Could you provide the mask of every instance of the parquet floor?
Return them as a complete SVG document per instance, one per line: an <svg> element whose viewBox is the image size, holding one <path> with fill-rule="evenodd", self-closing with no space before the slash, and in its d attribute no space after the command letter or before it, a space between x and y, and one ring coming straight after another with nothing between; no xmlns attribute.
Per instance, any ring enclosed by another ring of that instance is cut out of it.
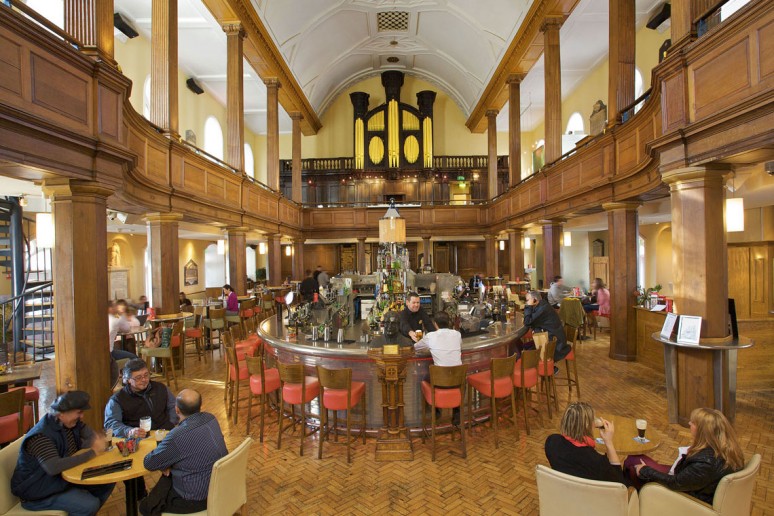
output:
<svg viewBox="0 0 774 516"><path fill-rule="evenodd" d="M521 439L517 441L507 427L503 432L499 449L495 450L488 427L481 429L470 441L466 460L450 453L452 447L440 447L436 463L431 462L429 446L415 440L415 460L411 462L379 463L374 461L375 441L353 446L353 464L347 465L345 447L326 446L324 460L316 459L316 437L308 438L305 456L299 458L297 439L283 440L283 450L276 450L276 423L267 425L267 438L263 444L257 443L256 424L252 428L256 443L252 448L248 472L249 514L256 514L504 514L538 514L538 497L534 474L536 464L547 464L543 450L544 439L558 428L558 416L550 420L544 414L542 426L536 421L528 438L521 422ZM689 430L666 422L666 403L663 377L641 364L613 361L607 358L608 335L598 335L597 341L583 341L578 359L582 399L591 403L597 410L632 417L644 417L666 437L664 443L653 455L658 461L673 462L678 445L689 444ZM774 390L743 392L739 394L736 425L746 456L759 452L763 459L754 494L752 515L774 514ZM188 358L188 380L181 381L179 385L198 389L204 395L204 409L219 416L229 449L235 447L245 436L245 409L237 426L226 420L223 404L222 362L216 355L215 361L200 365L194 359ZM117 515L124 513L123 484L118 486L100 514ZM53 362L47 362L40 385L53 384ZM53 391L42 391L41 407L46 407L53 399ZM567 402L567 390L560 387L560 402ZM156 480L150 474L145 482L151 487ZM445 444L449 437L443 436L440 444Z"/></svg>

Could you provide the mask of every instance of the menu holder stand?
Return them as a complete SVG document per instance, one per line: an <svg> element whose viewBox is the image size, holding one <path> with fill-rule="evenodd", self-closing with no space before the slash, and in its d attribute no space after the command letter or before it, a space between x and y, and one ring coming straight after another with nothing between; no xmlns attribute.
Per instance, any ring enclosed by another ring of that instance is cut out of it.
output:
<svg viewBox="0 0 774 516"><path fill-rule="evenodd" d="M413 347L400 347L397 353L389 354L378 348L369 350L368 354L376 363L378 379L382 387L382 399L383 425L378 432L375 457L376 461L413 461L413 448L409 431L405 426L404 413L404 384L406 379L407 359L414 355Z"/></svg>

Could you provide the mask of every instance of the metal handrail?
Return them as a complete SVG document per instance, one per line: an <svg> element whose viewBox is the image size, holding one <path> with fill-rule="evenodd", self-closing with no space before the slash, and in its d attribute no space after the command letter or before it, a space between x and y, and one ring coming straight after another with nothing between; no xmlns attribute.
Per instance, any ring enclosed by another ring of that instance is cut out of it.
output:
<svg viewBox="0 0 774 516"><path fill-rule="evenodd" d="M53 292L43 291L53 286L53 281L47 281L20 294L0 302L0 311L3 320L2 351L5 355L5 362L16 363L16 353L15 342L20 340L20 338L9 340L7 333L8 327L15 317L24 317L26 322L28 312L19 309L19 305L26 306L27 301L32 301L33 314L29 321L33 331L39 331L42 338L38 342L33 337L33 360L43 359L46 349L53 349L53 338L49 339L46 334L53 331L53 318L45 313L44 297L53 297ZM40 303L40 312L36 313L36 298ZM24 349L25 356L29 345L25 344ZM10 344L14 347L12 351L8 349ZM22 326L26 330L27 324ZM7 318L9 312L11 317Z"/></svg>

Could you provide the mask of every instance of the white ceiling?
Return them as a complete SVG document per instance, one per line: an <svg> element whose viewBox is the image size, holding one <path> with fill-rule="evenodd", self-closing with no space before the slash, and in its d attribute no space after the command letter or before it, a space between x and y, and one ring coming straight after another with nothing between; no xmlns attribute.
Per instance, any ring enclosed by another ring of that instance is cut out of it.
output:
<svg viewBox="0 0 774 516"><path fill-rule="evenodd" d="M466 115L470 113L526 15L533 0L316 0L250 0L256 9L314 109L321 115L337 95L355 82L389 69L398 69L433 83L450 95ZM404 31L378 31L377 12L404 11L409 13L408 29ZM387 63L387 57L398 57L398 63Z"/></svg>
<svg viewBox="0 0 774 516"><path fill-rule="evenodd" d="M218 23L200 0L178 0L178 59L180 68L186 76L195 78L200 85L225 107L226 101L226 57L227 53L226 36ZM266 134L266 88L262 81L245 60L244 65L244 89L245 121L246 127L257 134ZM115 0L115 11L123 14L144 38L151 39L151 10L152 0ZM291 132L291 120L280 105L280 132Z"/></svg>

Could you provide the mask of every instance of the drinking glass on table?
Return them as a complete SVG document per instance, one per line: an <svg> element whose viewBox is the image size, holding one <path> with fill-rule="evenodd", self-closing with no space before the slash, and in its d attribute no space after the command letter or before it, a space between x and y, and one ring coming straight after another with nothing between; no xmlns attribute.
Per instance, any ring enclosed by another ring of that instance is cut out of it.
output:
<svg viewBox="0 0 774 516"><path fill-rule="evenodd" d="M106 449L109 450L112 448L113 429L108 428L106 430L105 428Z"/></svg>
<svg viewBox="0 0 774 516"><path fill-rule="evenodd" d="M156 440L156 446L158 446L161 441L166 437L167 431L162 429L159 429L154 432L155 442Z"/></svg>
<svg viewBox="0 0 774 516"><path fill-rule="evenodd" d="M647 421L644 419L637 419L635 422L638 433L638 440L643 441L645 437L645 433L647 428Z"/></svg>
<svg viewBox="0 0 774 516"><path fill-rule="evenodd" d="M150 432L152 424L151 421L151 416L148 416L140 418L139 424L140 429L141 429L147 433Z"/></svg>

